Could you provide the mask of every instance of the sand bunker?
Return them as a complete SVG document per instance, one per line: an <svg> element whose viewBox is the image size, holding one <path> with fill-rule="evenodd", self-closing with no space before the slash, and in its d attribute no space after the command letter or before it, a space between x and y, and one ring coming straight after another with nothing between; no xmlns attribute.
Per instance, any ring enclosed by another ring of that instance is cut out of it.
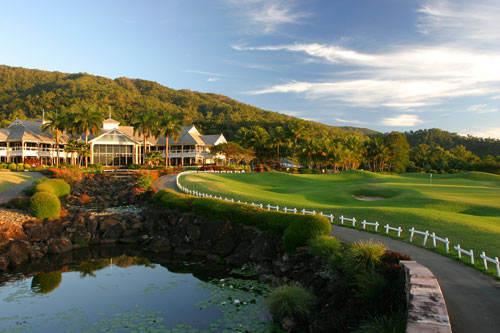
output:
<svg viewBox="0 0 500 333"><path fill-rule="evenodd" d="M372 196L367 196L359 195L354 197L358 200L365 201L372 201L385 200L385 198L384 197Z"/></svg>

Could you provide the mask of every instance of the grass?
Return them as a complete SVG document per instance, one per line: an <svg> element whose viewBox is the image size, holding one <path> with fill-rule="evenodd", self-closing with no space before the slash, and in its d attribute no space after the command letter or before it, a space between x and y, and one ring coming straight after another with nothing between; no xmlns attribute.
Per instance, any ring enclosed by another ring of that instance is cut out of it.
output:
<svg viewBox="0 0 500 333"><path fill-rule="evenodd" d="M0 194L12 187L23 182L28 181L33 179L30 175L16 172L17 173L11 172L3 172L1 173L0 182Z"/></svg>
<svg viewBox="0 0 500 333"><path fill-rule="evenodd" d="M463 249L474 249L476 257L476 268L482 270L482 261L478 255L484 250L489 257L500 256L500 176L477 172L469 172L447 175L432 175L432 185L427 174L384 175L361 171L351 171L338 174L316 175L294 175L274 172L268 173L226 174L189 174L181 177L181 183L191 189L243 201L275 205L283 207L321 211L326 214L334 213L337 222L339 216L354 217L359 221L365 219L370 222L378 221L382 226L386 224L403 227L403 238L409 240L409 228L414 227L418 230L428 230L443 238L448 237L451 243L450 252L454 254L453 245L460 244ZM386 200L370 201L362 201L355 199L359 195L382 197ZM415 236L414 244L421 244L421 236ZM446 253L443 245L438 245L438 252ZM493 265L490 265L490 273L496 275ZM383 232L383 228L379 228L379 233Z"/></svg>

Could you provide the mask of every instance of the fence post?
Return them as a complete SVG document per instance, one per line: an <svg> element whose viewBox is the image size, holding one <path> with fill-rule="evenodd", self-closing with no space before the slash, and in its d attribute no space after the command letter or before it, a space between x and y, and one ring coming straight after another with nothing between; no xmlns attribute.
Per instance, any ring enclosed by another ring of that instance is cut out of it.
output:
<svg viewBox="0 0 500 333"><path fill-rule="evenodd" d="M267 204L267 210L270 211L270 204Z"/></svg>
<svg viewBox="0 0 500 333"><path fill-rule="evenodd" d="M498 257L495 257L496 263L497 274L500 279L500 262Z"/></svg>
<svg viewBox="0 0 500 333"><path fill-rule="evenodd" d="M431 236L433 239L433 246L435 249L437 245L436 242L436 238L435 238L436 236L434 231Z"/></svg>
<svg viewBox="0 0 500 333"><path fill-rule="evenodd" d="M362 229L365 230L366 226L366 220L364 220L360 223L362 224Z"/></svg>
<svg viewBox="0 0 500 333"><path fill-rule="evenodd" d="M457 244L455 248L458 252L458 257L461 258L462 258L461 253L460 249L461 251L460 244Z"/></svg>
<svg viewBox="0 0 500 333"><path fill-rule="evenodd" d="M448 237L445 238L446 242L446 250L448 254L449 252L449 242L450 244Z"/></svg>
<svg viewBox="0 0 500 333"><path fill-rule="evenodd" d="M482 255L483 263L486 270L488 270L488 265L485 252L483 250Z"/></svg>
<svg viewBox="0 0 500 333"><path fill-rule="evenodd" d="M378 231L379 224L377 220L375 223L375 232L379 232Z"/></svg>
<svg viewBox="0 0 500 333"><path fill-rule="evenodd" d="M353 217L352 222L352 226L355 227L356 221L355 217Z"/></svg>
<svg viewBox="0 0 500 333"><path fill-rule="evenodd" d="M425 236L424 237L423 246L425 247L429 234L430 233L426 230Z"/></svg>
<svg viewBox="0 0 500 333"><path fill-rule="evenodd" d="M344 222L344 217L343 214L340 218L341 222L342 226Z"/></svg>
<svg viewBox="0 0 500 333"><path fill-rule="evenodd" d="M294 209L294 214L298 213L297 212L297 209L295 207Z"/></svg>
<svg viewBox="0 0 500 333"><path fill-rule="evenodd" d="M471 262L474 266L474 254L472 249L470 250L471 256Z"/></svg>

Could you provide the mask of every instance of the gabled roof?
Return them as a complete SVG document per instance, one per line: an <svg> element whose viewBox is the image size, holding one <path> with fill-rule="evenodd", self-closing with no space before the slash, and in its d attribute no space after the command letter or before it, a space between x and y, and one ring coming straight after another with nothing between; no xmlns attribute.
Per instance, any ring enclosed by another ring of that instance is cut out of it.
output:
<svg viewBox="0 0 500 333"><path fill-rule="evenodd" d="M201 138L205 143L207 145L214 145L222 143L227 143L226 139L225 138L222 133L221 134L207 135L202 135Z"/></svg>
<svg viewBox="0 0 500 333"><path fill-rule="evenodd" d="M7 129L2 129L2 131L7 137L3 140L10 141L32 141L48 143L55 143L55 140L50 132L46 132L41 129L42 123L37 121L33 121L23 120L16 119ZM64 143L68 140L68 136L63 132L59 137L59 142Z"/></svg>
<svg viewBox="0 0 500 333"><path fill-rule="evenodd" d="M119 124L119 122L111 118L107 118L109 119L105 119L103 122L103 123L118 124Z"/></svg>

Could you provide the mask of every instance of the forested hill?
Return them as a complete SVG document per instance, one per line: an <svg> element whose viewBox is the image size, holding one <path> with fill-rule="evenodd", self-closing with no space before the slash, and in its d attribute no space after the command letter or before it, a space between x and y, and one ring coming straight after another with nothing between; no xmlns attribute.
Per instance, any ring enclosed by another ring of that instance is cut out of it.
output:
<svg viewBox="0 0 500 333"><path fill-rule="evenodd" d="M432 147L436 146L440 146L445 149L448 150L452 149L460 145L464 146L468 150L481 157L489 155L496 156L500 155L500 140L487 138L481 138L470 136L463 136L438 129L427 129L423 130L411 131L405 133L409 144L412 148L421 144L426 144Z"/></svg>
<svg viewBox="0 0 500 333"><path fill-rule="evenodd" d="M114 80L84 73L72 74L53 72L0 65L0 126L4 127L17 117L21 119L36 119L41 117L42 109L49 110L63 109L82 103L93 104L99 107L107 114L108 106L112 108L113 118L125 124L130 124L134 115L145 110L152 110L160 114L166 112L180 116L185 124L193 123L205 133L218 133L223 132L228 139L232 139L239 128L257 125L264 127L268 131L278 125L284 126L296 118L275 112L267 111L245 104L219 94L203 93L187 90L174 90L151 81L121 77ZM308 132L318 137L337 137L353 134L363 136L374 134L372 130L353 128L345 128L330 126L307 120Z"/></svg>

